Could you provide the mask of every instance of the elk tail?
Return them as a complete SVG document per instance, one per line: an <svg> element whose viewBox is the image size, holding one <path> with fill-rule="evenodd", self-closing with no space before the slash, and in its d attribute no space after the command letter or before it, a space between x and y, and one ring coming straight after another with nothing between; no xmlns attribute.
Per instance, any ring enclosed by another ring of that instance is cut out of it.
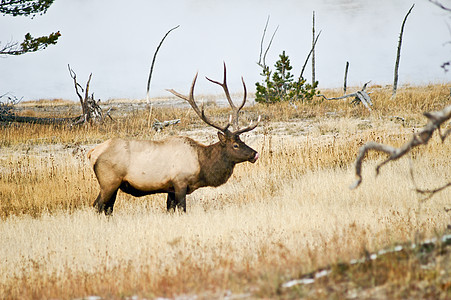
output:
<svg viewBox="0 0 451 300"><path fill-rule="evenodd" d="M90 161L91 160L91 156L93 151L94 151L95 148L93 148L87 153L87 157Z"/></svg>
<svg viewBox="0 0 451 300"><path fill-rule="evenodd" d="M93 148L87 153L87 157L90 162L92 167L94 167L95 164L97 160L97 157L94 155L93 157L93 153L96 148Z"/></svg>

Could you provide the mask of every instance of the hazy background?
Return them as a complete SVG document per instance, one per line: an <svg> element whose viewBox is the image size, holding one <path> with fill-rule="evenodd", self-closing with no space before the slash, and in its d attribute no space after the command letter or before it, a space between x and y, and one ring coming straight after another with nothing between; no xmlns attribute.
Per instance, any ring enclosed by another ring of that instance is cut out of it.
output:
<svg viewBox="0 0 451 300"><path fill-rule="evenodd" d="M42 51L15 57L0 58L0 94L9 92L25 100L57 98L77 100L72 81L67 69L67 63L75 70L80 84L85 85L90 72L94 73L90 90L100 99L122 98L145 99L148 75L153 54L164 34L173 26L182 25L168 36L158 54L151 85L151 97L171 95L164 89L172 88L186 94L194 75L198 70L201 77L196 86L196 93L222 93L221 88L206 81L203 76L220 80L222 76L222 62L226 61L228 68L228 82L231 92L242 92L239 76L243 76L250 90L255 90L255 82L261 81L260 69L257 65L263 28L269 14L268 40L276 26L280 26L265 62L272 67L282 50L286 50L294 68L293 73L298 75L311 46L312 32L312 10L316 11L316 31L322 30L316 49L316 77L322 88L338 87L342 86L346 60L350 62L348 84L357 86L369 80L374 84L392 84L397 43L402 21L413 2L404 0L250 0L246 1L184 0L165 1L143 0L119 1L83 0L56 0L45 15L33 18L0 16L0 42L21 41L28 31L35 37L58 31L62 34L58 43ZM404 34L400 68L400 84L426 84L432 82L449 82L451 72L445 73L440 65L451 58L451 45L445 43L451 39L447 23L451 16L426 0L418 0L407 21ZM304 74L311 81L310 63ZM443 4L451 4L451 1L444 0Z"/></svg>

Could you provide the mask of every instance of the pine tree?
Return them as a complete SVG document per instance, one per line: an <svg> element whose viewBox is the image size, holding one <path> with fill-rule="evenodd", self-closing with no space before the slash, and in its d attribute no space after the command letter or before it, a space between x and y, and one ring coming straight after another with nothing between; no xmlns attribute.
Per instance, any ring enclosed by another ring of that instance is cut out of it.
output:
<svg viewBox="0 0 451 300"><path fill-rule="evenodd" d="M283 101L287 101L291 102L298 101L311 100L315 94L320 92L316 90L318 82L311 84L307 84L305 79L301 77L295 81L293 76L290 72L292 69L288 55L287 56L284 50L279 56L279 60L275 64L275 70L273 73L266 65L263 69L261 75L264 76L264 84L256 82L256 96L255 101L259 103L266 103L268 104Z"/></svg>
<svg viewBox="0 0 451 300"><path fill-rule="evenodd" d="M26 34L22 43L16 42L9 42L2 46L0 42L0 55L20 55L45 49L48 45L56 44L58 39L61 35L59 31L50 34L49 36L43 36L35 38L29 33ZM41 15L47 12L47 9L53 4L54 0L1 0L0 5L0 11L3 15L20 16L24 16L33 18L37 15Z"/></svg>

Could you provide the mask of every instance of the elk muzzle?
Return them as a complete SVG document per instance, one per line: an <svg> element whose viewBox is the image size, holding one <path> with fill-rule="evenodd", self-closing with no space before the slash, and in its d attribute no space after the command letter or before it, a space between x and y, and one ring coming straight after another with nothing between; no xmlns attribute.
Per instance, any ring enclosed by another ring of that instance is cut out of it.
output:
<svg viewBox="0 0 451 300"><path fill-rule="evenodd" d="M254 163L256 162L259 157L259 153L257 152L255 152L255 156L254 154L253 158L250 159L249 162Z"/></svg>

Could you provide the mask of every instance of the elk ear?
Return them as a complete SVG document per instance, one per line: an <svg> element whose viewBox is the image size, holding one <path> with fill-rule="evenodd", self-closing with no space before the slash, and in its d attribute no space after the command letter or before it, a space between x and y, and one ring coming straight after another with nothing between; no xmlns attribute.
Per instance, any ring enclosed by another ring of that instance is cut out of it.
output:
<svg viewBox="0 0 451 300"><path fill-rule="evenodd" d="M218 137L220 141L221 144L224 145L226 144L226 137L222 132L218 131Z"/></svg>

